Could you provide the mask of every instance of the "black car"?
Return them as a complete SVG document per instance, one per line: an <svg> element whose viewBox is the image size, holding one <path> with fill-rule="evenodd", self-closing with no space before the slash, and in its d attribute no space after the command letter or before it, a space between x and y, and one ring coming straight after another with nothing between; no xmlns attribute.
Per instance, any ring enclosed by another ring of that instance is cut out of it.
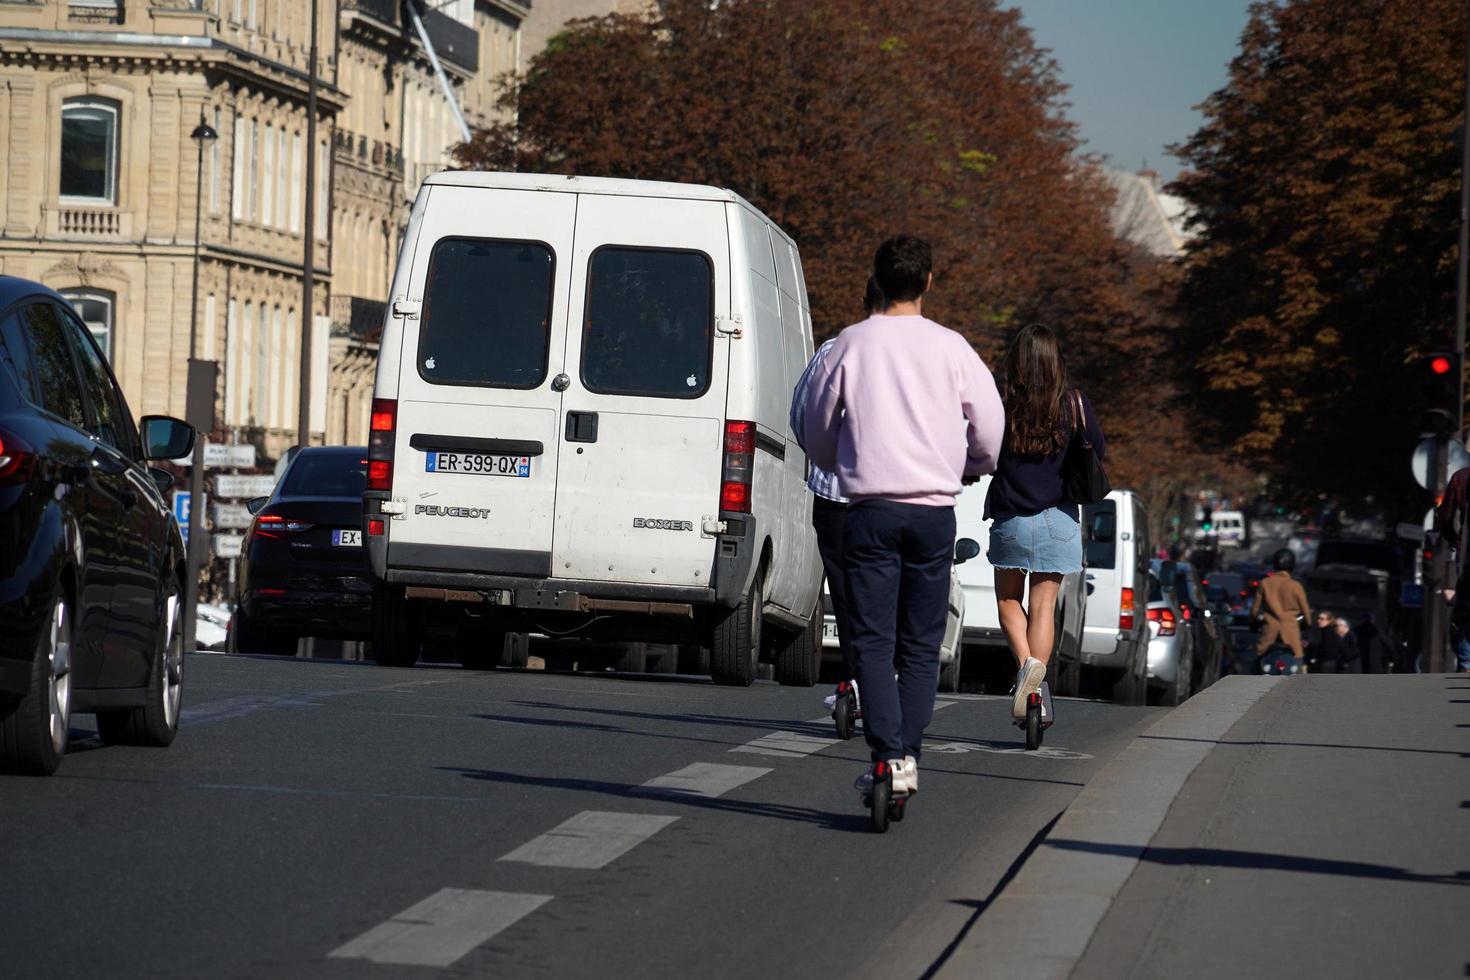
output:
<svg viewBox="0 0 1470 980"><path fill-rule="evenodd" d="M367 449L360 447L306 447L296 451L270 497L249 501L254 517L243 542L238 604L228 644L232 652L292 655L300 636L342 639L367 639L371 631L372 580L362 541L362 494L366 483Z"/></svg>
<svg viewBox="0 0 1470 980"><path fill-rule="evenodd" d="M66 748L71 714L95 711L99 733L105 741L167 746L177 733L182 694L184 545L164 495L173 477L146 462L186 457L193 447L194 430L181 421L163 416L144 416L139 429L98 344L63 297L36 283L0 275L0 768L43 774L54 772Z"/></svg>

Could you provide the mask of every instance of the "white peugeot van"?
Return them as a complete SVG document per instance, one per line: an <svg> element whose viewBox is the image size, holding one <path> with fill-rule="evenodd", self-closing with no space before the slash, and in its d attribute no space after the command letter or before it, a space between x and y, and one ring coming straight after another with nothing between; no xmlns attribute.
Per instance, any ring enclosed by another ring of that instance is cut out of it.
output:
<svg viewBox="0 0 1470 980"><path fill-rule="evenodd" d="M1142 704L1145 697L1149 633L1147 613L1151 553L1148 538L1148 519L1142 501L1130 490L1114 490L1102 501L1084 507L1086 576L1090 591L1082 643L1082 667L1103 677L1114 701L1127 704Z"/></svg>
<svg viewBox="0 0 1470 980"><path fill-rule="evenodd" d="M964 610L963 649L971 657L971 673L982 675L1002 693L1015 680L1016 664L1000 626L994 586L994 569L987 559L990 523L984 520L984 504L993 477L987 476L962 491L956 502L957 537L974 539L981 549L976 559L956 568L956 574L965 594ZM1049 665L1048 682L1053 692L1060 696L1074 696L1079 693L1079 661L1082 629L1087 609L1087 597L1081 573L1064 576L1058 596L1056 642Z"/></svg>
<svg viewBox="0 0 1470 980"><path fill-rule="evenodd" d="M455 629L467 660L494 663L509 633L531 631L592 638L704 644L718 683L750 684L763 658L783 683L812 685L820 665L820 561L811 524L806 459L788 426L790 394L813 349L800 256L790 238L737 194L712 187L596 178L468 172L436 174L424 182L412 208L383 330L372 410L364 537L375 578L373 652L379 664L412 664L426 626Z"/></svg>

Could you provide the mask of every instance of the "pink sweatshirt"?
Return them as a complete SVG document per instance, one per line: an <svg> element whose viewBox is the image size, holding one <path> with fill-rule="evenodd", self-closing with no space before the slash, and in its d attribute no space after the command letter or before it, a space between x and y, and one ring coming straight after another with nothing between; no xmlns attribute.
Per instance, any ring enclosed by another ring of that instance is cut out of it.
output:
<svg viewBox="0 0 1470 980"><path fill-rule="evenodd" d="M976 352L961 335L925 317L876 315L843 330L809 384L804 436L808 454L814 465L836 472L844 494L852 500L879 499L931 506L952 506L965 477L993 473L1004 433L1004 410L994 379Z"/></svg>

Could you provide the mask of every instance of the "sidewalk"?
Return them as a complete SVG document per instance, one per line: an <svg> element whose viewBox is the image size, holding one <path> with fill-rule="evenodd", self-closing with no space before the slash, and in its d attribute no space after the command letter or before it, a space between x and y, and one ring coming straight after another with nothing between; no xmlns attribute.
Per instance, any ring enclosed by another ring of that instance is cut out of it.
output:
<svg viewBox="0 0 1470 980"><path fill-rule="evenodd" d="M1285 678L1229 677L1162 719L1097 775L942 965L939 977L986 976L1148 978L1466 976L1470 957L1470 683L1465 675L1309 676Z"/></svg>

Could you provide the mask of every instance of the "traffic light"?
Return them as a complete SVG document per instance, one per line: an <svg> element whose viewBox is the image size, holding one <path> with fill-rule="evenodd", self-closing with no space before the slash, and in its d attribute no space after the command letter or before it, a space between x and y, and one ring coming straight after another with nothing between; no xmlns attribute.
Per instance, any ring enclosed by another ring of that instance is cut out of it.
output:
<svg viewBox="0 0 1470 980"><path fill-rule="evenodd" d="M1427 433L1441 435L1454 431L1459 415L1460 381L1463 368L1459 355L1453 352L1436 352L1422 356L1417 371L1419 378L1421 402L1424 412L1421 430Z"/></svg>
<svg viewBox="0 0 1470 980"><path fill-rule="evenodd" d="M1213 508L1210 504L1206 504L1203 508L1203 516L1202 529L1207 533L1213 531Z"/></svg>

